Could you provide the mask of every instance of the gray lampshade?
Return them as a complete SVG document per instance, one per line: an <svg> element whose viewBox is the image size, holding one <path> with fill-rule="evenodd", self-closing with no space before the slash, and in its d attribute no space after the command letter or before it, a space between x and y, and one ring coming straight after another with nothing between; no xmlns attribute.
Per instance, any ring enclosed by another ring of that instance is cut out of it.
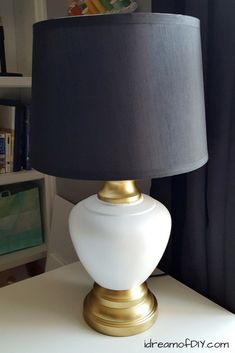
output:
<svg viewBox="0 0 235 353"><path fill-rule="evenodd" d="M53 19L34 24L32 106L31 139L31 155L33 167L45 173L57 176L78 179L117 180L167 176L188 172L200 167L208 160L207 152L200 33L199 20L193 17L165 14L134 14L84 16Z"/></svg>

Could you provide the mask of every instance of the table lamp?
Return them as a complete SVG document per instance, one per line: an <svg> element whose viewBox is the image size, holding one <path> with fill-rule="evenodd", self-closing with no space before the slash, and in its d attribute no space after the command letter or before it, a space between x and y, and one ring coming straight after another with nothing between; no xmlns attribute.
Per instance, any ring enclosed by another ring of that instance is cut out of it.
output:
<svg viewBox="0 0 235 353"><path fill-rule="evenodd" d="M154 295L149 291L145 282L160 260L167 244L171 226L171 219L168 211L160 202L139 192L133 180L139 179L163 177L189 172L202 166L208 160L207 150L199 20L186 16L166 14L136 13L121 15L101 15L61 18L39 22L34 25L31 138L31 155L33 168L50 175L67 178L106 181L99 192L75 205L70 215L69 224L72 241L82 263L95 282L94 287L84 300L84 318L91 327L104 334L116 336L128 336L147 330L155 321L157 316L157 302Z"/></svg>

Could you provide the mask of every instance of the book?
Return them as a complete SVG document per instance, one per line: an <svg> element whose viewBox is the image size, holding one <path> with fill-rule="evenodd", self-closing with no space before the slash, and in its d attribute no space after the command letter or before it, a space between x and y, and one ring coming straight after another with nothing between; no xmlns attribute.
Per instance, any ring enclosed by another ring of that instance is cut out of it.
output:
<svg viewBox="0 0 235 353"><path fill-rule="evenodd" d="M2 174L6 172L5 163L6 165L6 159L5 142L5 133L4 131L0 131L0 174Z"/></svg>
<svg viewBox="0 0 235 353"><path fill-rule="evenodd" d="M11 171L17 171L21 170L22 166L23 142L23 128L25 112L25 106L20 102L16 100L4 100L0 99L0 128L11 132L11 148L10 146L11 154L11 161L10 163L11 167Z"/></svg>
<svg viewBox="0 0 235 353"><path fill-rule="evenodd" d="M30 144L29 143L30 123L31 107L30 105L26 105L25 108L25 115L23 133L23 169L27 170L31 170L29 151L30 153L29 148Z"/></svg>
<svg viewBox="0 0 235 353"><path fill-rule="evenodd" d="M6 173L12 172L13 170L13 163L12 146L12 133L10 130L5 132L5 150L6 154L5 163Z"/></svg>
<svg viewBox="0 0 235 353"><path fill-rule="evenodd" d="M1 139L1 154L0 152L1 158L0 156L1 162L0 161L1 167L1 174L4 173L12 172L13 170L13 163L12 144L12 130L0 129Z"/></svg>

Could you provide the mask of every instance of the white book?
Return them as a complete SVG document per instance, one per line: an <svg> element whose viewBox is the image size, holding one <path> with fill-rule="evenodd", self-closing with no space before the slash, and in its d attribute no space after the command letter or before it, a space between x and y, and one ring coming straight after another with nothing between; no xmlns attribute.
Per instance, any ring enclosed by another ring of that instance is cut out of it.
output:
<svg viewBox="0 0 235 353"><path fill-rule="evenodd" d="M14 148L15 126L15 117L16 107L14 106L2 105L0 103L0 129L2 129L6 130L5 151L6 155L5 164L5 172L13 172L14 152Z"/></svg>
<svg viewBox="0 0 235 353"><path fill-rule="evenodd" d="M15 125L15 111L16 107L14 106L0 105L0 128L6 129L9 130L9 129L13 131L14 133Z"/></svg>
<svg viewBox="0 0 235 353"><path fill-rule="evenodd" d="M12 146L12 133L10 132L6 132L5 137L5 155L6 155L5 159L6 173L12 172L13 170L13 158L11 144Z"/></svg>

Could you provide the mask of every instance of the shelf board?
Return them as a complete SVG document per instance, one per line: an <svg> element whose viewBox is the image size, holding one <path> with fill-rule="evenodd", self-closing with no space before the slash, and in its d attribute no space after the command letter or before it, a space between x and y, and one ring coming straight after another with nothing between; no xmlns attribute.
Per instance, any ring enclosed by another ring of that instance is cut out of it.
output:
<svg viewBox="0 0 235 353"><path fill-rule="evenodd" d="M21 170L23 171L8 173L0 174L0 185L12 184L17 183L24 182L28 181L39 180L44 178L44 174L41 173L35 170Z"/></svg>
<svg viewBox="0 0 235 353"><path fill-rule="evenodd" d="M31 77L11 77L4 76L0 77L0 88L31 88Z"/></svg>
<svg viewBox="0 0 235 353"><path fill-rule="evenodd" d="M19 266L38 260L46 257L47 253L47 249L46 244L42 244L42 245L18 251L3 255L0 255L0 271L3 271Z"/></svg>

